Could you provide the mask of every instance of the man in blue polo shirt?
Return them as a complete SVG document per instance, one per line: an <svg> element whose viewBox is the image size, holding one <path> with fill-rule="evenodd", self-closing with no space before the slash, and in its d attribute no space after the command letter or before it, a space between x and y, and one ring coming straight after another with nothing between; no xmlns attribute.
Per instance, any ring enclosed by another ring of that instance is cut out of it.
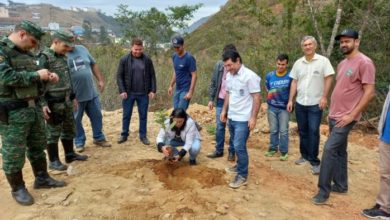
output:
<svg viewBox="0 0 390 220"><path fill-rule="evenodd" d="M189 52L185 51L184 46L184 40L181 36L177 36L172 39L172 44L174 48L175 52L172 58L174 69L174 73L167 93L171 96L173 95L173 87L176 83L176 89L173 98L173 103L174 109L178 108L182 108L187 110L190 101L194 93L197 78L196 69L196 60Z"/></svg>

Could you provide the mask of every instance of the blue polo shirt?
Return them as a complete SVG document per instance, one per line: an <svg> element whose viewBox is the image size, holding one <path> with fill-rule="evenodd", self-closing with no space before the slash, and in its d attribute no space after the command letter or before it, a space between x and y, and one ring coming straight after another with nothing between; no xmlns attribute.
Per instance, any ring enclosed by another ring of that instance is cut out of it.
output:
<svg viewBox="0 0 390 220"><path fill-rule="evenodd" d="M382 141L386 143L390 143L390 108L389 106L386 117L386 121L385 121L383 130L381 138L380 137L381 141Z"/></svg>
<svg viewBox="0 0 390 220"><path fill-rule="evenodd" d="M181 57L175 53L172 57L175 72L176 78L176 90L179 91L189 91L191 83L192 77L192 72L196 72L196 61L194 57L188 52L187 52Z"/></svg>

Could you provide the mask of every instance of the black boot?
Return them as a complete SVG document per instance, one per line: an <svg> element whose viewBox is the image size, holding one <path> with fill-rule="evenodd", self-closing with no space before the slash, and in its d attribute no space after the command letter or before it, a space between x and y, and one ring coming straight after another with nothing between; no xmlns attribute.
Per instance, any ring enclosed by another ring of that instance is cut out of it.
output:
<svg viewBox="0 0 390 220"><path fill-rule="evenodd" d="M80 161L84 161L87 160L88 156L84 155L80 155L74 152L73 145L73 140L71 140L61 139L62 144L64 149L65 155L65 161L66 163L70 163L76 160Z"/></svg>
<svg viewBox="0 0 390 220"><path fill-rule="evenodd" d="M59 161L58 147L58 143L52 143L47 145L47 150L49 158L50 163L49 164L49 168L52 169L60 171L63 171L67 169L67 166L61 163L60 159Z"/></svg>
<svg viewBox="0 0 390 220"><path fill-rule="evenodd" d="M31 164L35 176L34 189L47 188L62 187L66 185L64 181L58 181L49 176L49 175L47 171L47 165L46 160L41 160Z"/></svg>
<svg viewBox="0 0 390 220"><path fill-rule="evenodd" d="M5 174L8 181L12 189L12 193L11 191L12 196L19 204L24 205L32 205L34 202L34 200L25 187L25 182L24 184L23 178L22 171L18 171L17 173L7 174Z"/></svg>

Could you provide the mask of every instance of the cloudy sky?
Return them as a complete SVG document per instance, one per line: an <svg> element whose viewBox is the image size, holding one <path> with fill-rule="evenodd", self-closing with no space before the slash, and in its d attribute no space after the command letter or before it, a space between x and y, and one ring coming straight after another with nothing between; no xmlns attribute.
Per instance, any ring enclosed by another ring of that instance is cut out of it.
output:
<svg viewBox="0 0 390 220"><path fill-rule="evenodd" d="M99 9L104 12L108 15L114 15L116 12L118 4L124 4L129 5L129 8L134 11L146 10L152 7L155 7L160 10L163 10L169 6L178 6L186 4L191 5L201 3L204 5L194 14L194 18L191 23L203 17L216 13L228 0L161 0L129 0L125 1L121 0L59 0L12 0L15 2L30 4L48 3L59 7L68 9L72 6L81 8L86 7L93 7ZM1 3L7 3L7 0L0 0Z"/></svg>

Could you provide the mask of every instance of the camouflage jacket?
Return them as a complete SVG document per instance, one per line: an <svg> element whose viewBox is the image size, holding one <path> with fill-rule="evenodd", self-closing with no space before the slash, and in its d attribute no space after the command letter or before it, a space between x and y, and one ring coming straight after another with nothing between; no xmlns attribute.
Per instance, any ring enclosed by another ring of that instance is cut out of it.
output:
<svg viewBox="0 0 390 220"><path fill-rule="evenodd" d="M36 71L40 69L36 57L30 52L22 51L11 41L7 37L3 37L0 41L0 101L27 99L33 98L36 99L43 93L43 85L40 79L39 75Z"/></svg>
<svg viewBox="0 0 390 220"><path fill-rule="evenodd" d="M57 74L59 78L59 83L52 83L50 82L46 84L45 93L45 98L47 102L51 98L60 98L69 97L72 92L72 88L70 75L69 70L67 63L67 59L65 55L56 54L53 50L49 48L45 48L44 50L39 53L39 63L42 68L46 68L51 72L53 72Z"/></svg>

